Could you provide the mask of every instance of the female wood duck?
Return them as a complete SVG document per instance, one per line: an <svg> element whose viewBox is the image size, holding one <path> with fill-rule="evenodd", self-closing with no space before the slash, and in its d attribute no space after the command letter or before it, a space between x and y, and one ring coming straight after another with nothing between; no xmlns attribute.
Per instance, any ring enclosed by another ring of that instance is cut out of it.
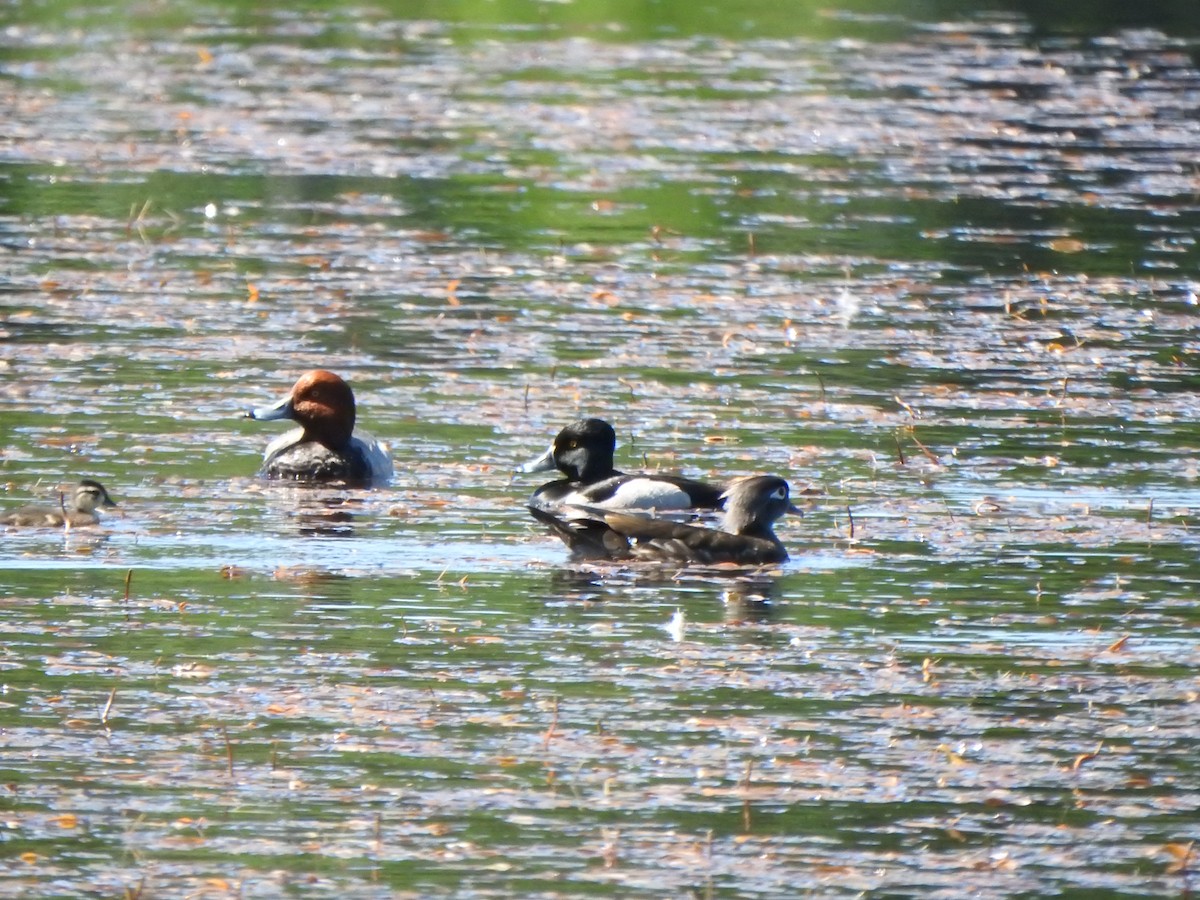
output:
<svg viewBox="0 0 1200 900"><path fill-rule="evenodd" d="M581 508L579 517L573 517L570 510L558 515L532 504L528 507L532 515L565 542L576 559L628 561L644 560L683 565L711 565L726 563L751 566L781 563L788 558L787 551L773 530L774 523L784 514L801 512L791 503L787 481L775 476L754 476L734 481L723 494L725 508L722 529L717 530L632 514L625 514L592 508Z"/></svg>
<svg viewBox="0 0 1200 900"><path fill-rule="evenodd" d="M386 446L365 433L354 434L356 411L354 395L349 385L336 374L323 370L313 370L301 376L289 394L273 405L248 411L244 417L263 421L291 419L300 425L277 438L266 447L262 471L267 477L317 482L342 481L361 483L385 482L392 476L393 470Z"/></svg>
<svg viewBox="0 0 1200 900"><path fill-rule="evenodd" d="M567 477L544 484L534 492L530 503L547 508L563 505L584 505L606 509L648 509L663 510L716 509L722 507L724 487L678 476L653 474L624 474L613 467L617 435L609 422L596 418L585 418L566 426L555 437L546 453L520 466L517 471L523 473L558 470Z"/></svg>
<svg viewBox="0 0 1200 900"><path fill-rule="evenodd" d="M0 518L0 524L19 527L62 527L64 522L72 527L84 527L97 524L100 518L96 511L99 506L110 507L118 506L100 482L85 478L74 488L69 503L63 501L60 506L40 505L24 506Z"/></svg>

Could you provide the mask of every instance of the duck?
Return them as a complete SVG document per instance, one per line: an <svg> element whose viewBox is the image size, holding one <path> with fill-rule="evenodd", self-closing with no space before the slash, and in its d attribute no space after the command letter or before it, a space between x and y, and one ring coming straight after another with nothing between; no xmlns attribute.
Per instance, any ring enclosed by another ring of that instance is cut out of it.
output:
<svg viewBox="0 0 1200 900"><path fill-rule="evenodd" d="M99 524L100 518L96 511L98 507L117 507L102 483L91 479L83 479L75 486L71 494L69 505L60 494L60 506L30 505L24 506L0 518L0 524L18 527L62 527L64 523L72 527L84 527Z"/></svg>
<svg viewBox="0 0 1200 900"><path fill-rule="evenodd" d="M660 474L627 474L613 468L617 434L611 424L600 418L584 418L565 426L556 436L545 453L518 467L517 471L524 474L556 470L567 476L539 487L531 497L531 503L547 508L565 505L582 505L612 510L633 509L668 511L693 510L714 510L722 507L725 487L679 476Z"/></svg>
<svg viewBox="0 0 1200 900"><path fill-rule="evenodd" d="M780 564L788 559L787 550L774 532L774 523L786 513L802 514L791 501L788 481L775 475L756 475L734 481L721 495L725 506L720 530L636 514L584 507L561 511L547 510L533 503L527 505L531 515L565 543L575 559L628 562L645 561L686 566L709 566L723 564L758 566Z"/></svg>
<svg viewBox="0 0 1200 900"><path fill-rule="evenodd" d="M244 417L260 421L291 419L300 425L269 442L265 451L261 473L268 477L307 482L341 481L368 484L385 482L392 477L393 468L387 446L364 432L354 433L356 406L352 389L339 375L318 368L301 375L288 394L272 405L248 410Z"/></svg>

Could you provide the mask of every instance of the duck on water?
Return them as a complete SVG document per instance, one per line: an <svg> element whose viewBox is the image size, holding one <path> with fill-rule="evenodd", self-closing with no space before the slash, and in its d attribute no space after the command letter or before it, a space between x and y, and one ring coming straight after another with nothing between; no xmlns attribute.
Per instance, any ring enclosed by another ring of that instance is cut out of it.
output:
<svg viewBox="0 0 1200 900"><path fill-rule="evenodd" d="M356 407L353 391L340 376L325 370L312 370L301 376L288 394L274 404L247 411L244 417L260 421L293 420L299 426L272 440L265 449L262 471L267 477L309 482L345 481L354 483L381 484L392 478L393 469L387 446L364 432L355 433Z"/></svg>
<svg viewBox="0 0 1200 900"><path fill-rule="evenodd" d="M569 424L558 433L545 453L519 467L517 472L528 473L557 470L566 476L539 487L531 497L531 503L544 508L579 504L606 509L650 509L665 511L718 509L722 506L725 487L675 475L655 474L627 474L614 468L616 434L611 424L599 418L585 418Z"/></svg>

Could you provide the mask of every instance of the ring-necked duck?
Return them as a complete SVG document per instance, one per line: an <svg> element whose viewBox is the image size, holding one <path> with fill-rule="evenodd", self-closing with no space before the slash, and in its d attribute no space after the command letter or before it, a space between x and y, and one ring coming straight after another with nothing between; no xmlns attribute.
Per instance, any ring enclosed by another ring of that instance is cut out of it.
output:
<svg viewBox="0 0 1200 900"><path fill-rule="evenodd" d="M275 439L266 447L262 472L269 477L308 481L382 482L392 477L393 469L386 446L365 433L354 434L356 407L352 390L340 376L326 370L313 370L301 376L289 394L273 405L247 411L246 418L265 420L293 419L300 425Z"/></svg>
<svg viewBox="0 0 1200 900"><path fill-rule="evenodd" d="M101 483L85 478L73 489L69 504L63 501L59 507L44 505L28 505L0 518L0 524L23 527L62 527L65 520L71 527L81 527L98 524L100 518L96 511L99 506L110 507L117 506Z"/></svg>
<svg viewBox="0 0 1200 900"><path fill-rule="evenodd" d="M724 492L725 508L722 531L631 514L624 514L597 509L583 509L578 519L570 514L557 515L531 504L529 510L533 516L567 544L575 558L624 561L644 560L683 565L713 565L723 563L742 565L761 565L781 563L788 558L787 551L773 530L774 523L784 514L801 512L791 503L787 481L775 476L753 476L736 481Z"/></svg>
<svg viewBox="0 0 1200 900"><path fill-rule="evenodd" d="M607 509L654 509L661 510L716 509L721 507L724 487L678 476L654 474L626 474L614 469L616 434L609 422L596 418L585 418L566 426L555 437L546 453L520 466L517 471L523 473L558 470L567 477L547 483L534 492L530 502L545 507L569 504L581 504Z"/></svg>

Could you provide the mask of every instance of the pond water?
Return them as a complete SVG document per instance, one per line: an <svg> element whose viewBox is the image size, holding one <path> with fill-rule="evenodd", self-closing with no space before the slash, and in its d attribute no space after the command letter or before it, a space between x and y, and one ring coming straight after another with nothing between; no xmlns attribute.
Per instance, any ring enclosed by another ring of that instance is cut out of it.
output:
<svg viewBox="0 0 1200 900"><path fill-rule="evenodd" d="M898 17L887 3L696 5L511 2L269 8L231 4L12 4L0 14L0 261L3 512L92 476L120 502L98 529L0 531L0 896L381 897L1158 896L1188 893L1200 800L1198 480L1200 17L1190 4L1166 4L1152 22L1128 12L973 11L931 2ZM620 466L716 477L777 472L802 492L806 515L779 525L793 558L778 570L738 576L576 567L524 509L539 477L512 474L564 424L585 414L616 423ZM302 488L256 477L263 447L281 428L240 418L317 365L342 373L357 390L360 425L391 443L397 477L376 489Z"/></svg>

